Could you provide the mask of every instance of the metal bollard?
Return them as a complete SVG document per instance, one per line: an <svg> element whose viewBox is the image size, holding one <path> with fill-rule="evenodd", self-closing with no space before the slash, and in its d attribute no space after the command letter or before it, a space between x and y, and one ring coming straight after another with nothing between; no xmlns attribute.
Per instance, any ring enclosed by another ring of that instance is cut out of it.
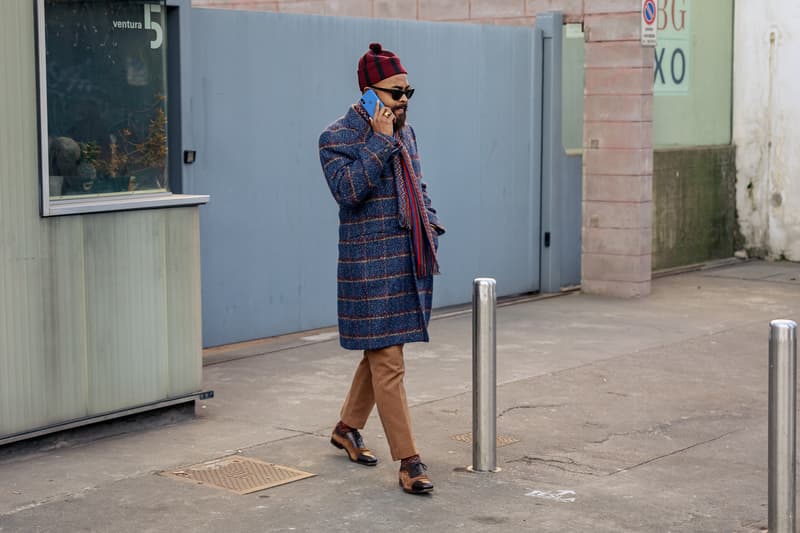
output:
<svg viewBox="0 0 800 533"><path fill-rule="evenodd" d="M773 320L770 324L769 357L768 488L768 530L772 533L795 533L796 455L796 335L797 323L790 320Z"/></svg>
<svg viewBox="0 0 800 533"><path fill-rule="evenodd" d="M473 351L473 463L469 470L476 472L497 472L496 461L496 287L496 281L491 278L476 278L473 283L473 337L472 341Z"/></svg>

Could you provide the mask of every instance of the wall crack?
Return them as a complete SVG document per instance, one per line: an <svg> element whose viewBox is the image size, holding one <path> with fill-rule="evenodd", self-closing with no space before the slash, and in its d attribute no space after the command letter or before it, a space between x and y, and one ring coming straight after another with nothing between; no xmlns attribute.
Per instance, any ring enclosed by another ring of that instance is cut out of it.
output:
<svg viewBox="0 0 800 533"><path fill-rule="evenodd" d="M608 473L603 474L599 473L596 468L590 465L583 464L576 462L573 458L558 459L530 456L527 455L520 458L507 461L507 463L517 463L519 462L531 465L539 464L555 468L567 472L595 476L608 475Z"/></svg>

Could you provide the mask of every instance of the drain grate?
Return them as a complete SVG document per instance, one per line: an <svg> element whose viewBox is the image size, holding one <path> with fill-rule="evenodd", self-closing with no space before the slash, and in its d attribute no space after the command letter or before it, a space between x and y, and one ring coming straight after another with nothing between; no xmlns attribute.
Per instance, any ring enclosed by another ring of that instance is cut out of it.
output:
<svg viewBox="0 0 800 533"><path fill-rule="evenodd" d="M213 460L174 471L161 472L161 475L225 489L243 495L296 481L314 476L314 474L271 463L264 462L254 459L238 455Z"/></svg>
<svg viewBox="0 0 800 533"><path fill-rule="evenodd" d="M520 439L513 437L509 436L497 435L496 438L496 446L501 447L520 442ZM450 439L465 443L470 444L472 443L472 432L465 433L452 436Z"/></svg>

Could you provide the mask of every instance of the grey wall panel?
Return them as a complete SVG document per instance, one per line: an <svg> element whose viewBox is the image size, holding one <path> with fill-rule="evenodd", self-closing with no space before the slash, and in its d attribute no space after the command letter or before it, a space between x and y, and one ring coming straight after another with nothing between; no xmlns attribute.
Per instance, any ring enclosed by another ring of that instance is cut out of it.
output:
<svg viewBox="0 0 800 533"><path fill-rule="evenodd" d="M542 185L541 218L542 222L540 243L541 257L541 291L546 292L558 292L561 287L561 249L564 239L561 214L564 190L562 176L564 154L561 130L562 126L561 106L562 86L561 68L562 64L562 16L558 13L545 13L537 17L536 26L541 32L541 40L537 39L537 44L542 47L543 78L542 89Z"/></svg>
<svg viewBox="0 0 800 533"><path fill-rule="evenodd" d="M44 388L46 392L47 422L52 423L88 415L88 390L85 288L83 244L83 217L59 217L47 225L49 241L42 255L48 258L49 270L41 279L43 286L43 297L46 302L42 336L46 343L44 353L46 370Z"/></svg>
<svg viewBox="0 0 800 533"><path fill-rule="evenodd" d="M204 344L208 346L334 324L336 320L337 207L325 185L318 159L318 134L357 100L356 63L371 41L381 41L387 49L398 52L418 92L410 103L409 117L416 130L430 194L448 230L440 249L442 276L435 281L435 306L469 302L473 276L496 276L500 295L538 290L538 241L538 171L531 166L531 150L539 146L531 135L532 99L532 29L323 17L195 9L193 16L194 139L198 149L198 162L194 165L192 189L211 194L211 202L201 213Z"/></svg>
<svg viewBox="0 0 800 533"><path fill-rule="evenodd" d="M81 219L55 219L46 225L39 217L39 192L37 162L36 84L33 45L33 8L31 2L16 0L4 6L4 15L0 19L0 162L0 275L0 436L85 415L85 353L82 258L74 252L73 245L82 241Z"/></svg>
<svg viewBox="0 0 800 533"><path fill-rule="evenodd" d="M417 46L402 49L402 56L414 85L420 88L420 95L414 97L411 119L417 131L423 163L423 170L431 195L448 232L440 241L440 261L443 275L435 280L434 305L441 306L467 302L471 297L471 282L474 277L489 276L498 279L498 293L504 296L538 289L538 253L531 254L531 243L538 234L539 175L531 166L530 153L533 142L530 130L532 111L532 31L525 28L498 28L482 26L425 25L432 34L426 40L418 39ZM451 47L459 50L456 59L449 51Z"/></svg>
<svg viewBox="0 0 800 533"><path fill-rule="evenodd" d="M164 366L167 360L167 337L163 211L94 215L85 219L84 245L88 350L89 412L93 414L145 403L151 398L167 398L167 378Z"/></svg>
<svg viewBox="0 0 800 533"><path fill-rule="evenodd" d="M199 389L202 377L202 357L197 356L202 353L201 322L199 216L196 209L172 209L164 212L165 236L166 287L168 338L166 373L168 377L168 397L174 397L194 392Z"/></svg>
<svg viewBox="0 0 800 533"><path fill-rule="evenodd" d="M16 0L4 4L0 25L0 163L0 321L0 435L54 422L62 417L79 416L85 412L83 391L72 389L81 384L81 333L83 322L79 300L73 301L67 283L83 277L76 270L80 265L67 256L62 238L68 238L80 230L80 224L42 224L39 217L39 194L37 161L36 84L33 45L33 7L30 1Z"/></svg>

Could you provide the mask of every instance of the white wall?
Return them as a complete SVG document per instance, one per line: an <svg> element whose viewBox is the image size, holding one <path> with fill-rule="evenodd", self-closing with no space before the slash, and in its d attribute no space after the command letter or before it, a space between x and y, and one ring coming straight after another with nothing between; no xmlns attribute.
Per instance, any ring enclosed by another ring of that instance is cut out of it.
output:
<svg viewBox="0 0 800 533"><path fill-rule="evenodd" d="M736 0L735 8L733 140L737 147L737 206L740 226L748 248L761 249L774 259L782 256L800 262L800 2L796 0Z"/></svg>

